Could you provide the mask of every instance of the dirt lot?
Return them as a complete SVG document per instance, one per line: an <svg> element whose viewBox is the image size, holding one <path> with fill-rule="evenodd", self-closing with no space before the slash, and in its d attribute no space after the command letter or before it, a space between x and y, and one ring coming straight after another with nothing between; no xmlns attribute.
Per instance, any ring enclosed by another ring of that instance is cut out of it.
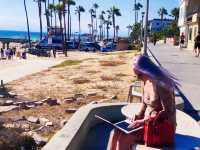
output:
<svg viewBox="0 0 200 150"><path fill-rule="evenodd" d="M132 58L139 52L133 51L123 51L117 52L104 54L96 53L91 53L71 52L65 62L57 66L48 69L39 73L33 74L12 82L11 82L5 86L11 91L18 94L17 100L24 101L28 101L41 100L49 97L58 99L62 102L66 98L71 97L77 94L81 94L85 95L92 92L97 94L90 96L86 96L79 99L79 100L72 103L64 103L64 101L61 105L53 106L45 105L36 107L32 109L26 110L16 110L6 113L2 114L3 117L10 118L22 116L29 116L44 117L48 119L53 122L54 126L50 130L43 132L43 136L50 137L52 136L54 132L60 129L60 123L63 119L71 117L72 113L67 113L64 111L68 108L78 108L93 101L97 101L106 100L109 102L122 101L126 101L129 87L131 83L135 80L131 67ZM112 100L113 97L117 98L117 100Z"/></svg>

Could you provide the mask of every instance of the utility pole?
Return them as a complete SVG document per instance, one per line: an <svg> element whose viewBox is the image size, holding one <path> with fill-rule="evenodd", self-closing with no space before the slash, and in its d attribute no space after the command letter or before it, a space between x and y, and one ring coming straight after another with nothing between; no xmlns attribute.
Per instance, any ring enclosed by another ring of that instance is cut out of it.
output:
<svg viewBox="0 0 200 150"><path fill-rule="evenodd" d="M146 0L146 7L145 18L144 31L144 46L143 53L144 55L148 55L147 52L147 39L148 25L148 21L149 7L149 0Z"/></svg>
<svg viewBox="0 0 200 150"><path fill-rule="evenodd" d="M134 0L134 5L135 17L135 25L137 22L137 15L136 10L137 12L136 7L136 0Z"/></svg>
<svg viewBox="0 0 200 150"><path fill-rule="evenodd" d="M143 31L144 27L143 29L144 23L144 16L145 12L142 12L141 15L142 15L141 26L141 46L142 44L142 43L144 40L143 32L144 30Z"/></svg>

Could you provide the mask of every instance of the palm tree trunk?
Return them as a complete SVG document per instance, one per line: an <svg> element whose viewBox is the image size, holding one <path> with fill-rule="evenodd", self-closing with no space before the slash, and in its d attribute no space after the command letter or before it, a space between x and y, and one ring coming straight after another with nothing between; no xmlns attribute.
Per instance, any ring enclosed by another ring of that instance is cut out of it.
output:
<svg viewBox="0 0 200 150"><path fill-rule="evenodd" d="M72 25L71 16L71 12L70 15L70 39L72 35Z"/></svg>
<svg viewBox="0 0 200 150"><path fill-rule="evenodd" d="M59 19L61 32L62 43L63 53L66 54L65 48L63 47L65 47L64 40L63 30L61 29L63 29L62 24L62 14L59 14Z"/></svg>
<svg viewBox="0 0 200 150"><path fill-rule="evenodd" d="M103 32L103 38L105 38L106 32L106 27L104 23Z"/></svg>
<svg viewBox="0 0 200 150"><path fill-rule="evenodd" d="M106 26L107 30L107 41L109 37L109 26L107 22L107 28Z"/></svg>
<svg viewBox="0 0 200 150"><path fill-rule="evenodd" d="M134 2L134 4L135 16L135 25L137 23L137 19L136 8L136 0Z"/></svg>
<svg viewBox="0 0 200 150"><path fill-rule="evenodd" d="M54 8L54 17L55 21L54 19L55 26L56 28L57 24L56 11ZM55 7L55 0L53 0L53 4Z"/></svg>
<svg viewBox="0 0 200 150"><path fill-rule="evenodd" d="M42 11L41 2L42 1L38 0L38 8L39 14L40 28L40 40L42 40L42 35L43 33L42 28L43 30L42 21Z"/></svg>
<svg viewBox="0 0 200 150"><path fill-rule="evenodd" d="M50 23L48 11L47 6L47 1L45 0L45 13L47 26L47 33L49 28L50 27Z"/></svg>
<svg viewBox="0 0 200 150"><path fill-rule="evenodd" d="M116 33L115 20L115 15L113 13L113 33L114 31L113 36L113 43L115 40Z"/></svg>
<svg viewBox="0 0 200 150"><path fill-rule="evenodd" d="M51 28L53 25L53 11L51 9Z"/></svg>
<svg viewBox="0 0 200 150"><path fill-rule="evenodd" d="M70 5L68 3L67 7L68 5L68 34L67 32L68 35L67 40L71 39L70 38Z"/></svg>
<svg viewBox="0 0 200 150"><path fill-rule="evenodd" d="M28 36L29 48L31 48L31 44L30 35L29 22L27 10L26 4L26 0L24 0L24 7L26 15L27 28Z"/></svg>
<svg viewBox="0 0 200 150"><path fill-rule="evenodd" d="M78 15L79 27L79 44L80 42L80 36L81 28L80 24L81 20L81 15L79 11Z"/></svg>
<svg viewBox="0 0 200 150"><path fill-rule="evenodd" d="M91 23L92 27L91 25L92 31L91 30L92 33L92 41L94 37L94 30L93 19L92 12L91 14Z"/></svg>
<svg viewBox="0 0 200 150"><path fill-rule="evenodd" d="M64 41L66 42L67 37L66 32L67 28L66 30L66 21L65 8L66 5L65 0L63 0L63 8L64 6L63 14L64 28Z"/></svg>

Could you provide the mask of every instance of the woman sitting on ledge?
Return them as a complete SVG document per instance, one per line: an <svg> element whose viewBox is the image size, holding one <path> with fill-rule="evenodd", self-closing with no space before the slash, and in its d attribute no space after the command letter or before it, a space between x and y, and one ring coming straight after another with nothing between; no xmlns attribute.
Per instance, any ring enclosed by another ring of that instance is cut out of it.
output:
<svg viewBox="0 0 200 150"><path fill-rule="evenodd" d="M138 79L143 81L142 84L142 89L143 93L142 100L142 106L140 111L131 118L131 124L128 126L131 128L138 126L144 125L144 124L149 118L153 116L157 116L156 122L157 121L166 119L174 125L174 133L175 135L176 121L176 115L175 100L174 91L177 84L176 79L167 71L160 67L156 65L151 61L149 57L141 55L143 56L135 57L133 65L133 69ZM128 134L123 133L116 129L112 130L108 144L107 150L130 150L132 145L135 143L142 143L144 134L142 130Z"/></svg>

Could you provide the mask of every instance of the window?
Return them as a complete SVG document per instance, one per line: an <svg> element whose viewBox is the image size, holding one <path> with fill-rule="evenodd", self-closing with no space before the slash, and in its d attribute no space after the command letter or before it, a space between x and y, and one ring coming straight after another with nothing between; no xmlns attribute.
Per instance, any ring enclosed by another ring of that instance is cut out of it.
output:
<svg viewBox="0 0 200 150"><path fill-rule="evenodd" d="M161 24L157 23L155 24L158 26Z"/></svg>
<svg viewBox="0 0 200 150"><path fill-rule="evenodd" d="M192 40L192 28L190 28L189 31L189 40Z"/></svg>

